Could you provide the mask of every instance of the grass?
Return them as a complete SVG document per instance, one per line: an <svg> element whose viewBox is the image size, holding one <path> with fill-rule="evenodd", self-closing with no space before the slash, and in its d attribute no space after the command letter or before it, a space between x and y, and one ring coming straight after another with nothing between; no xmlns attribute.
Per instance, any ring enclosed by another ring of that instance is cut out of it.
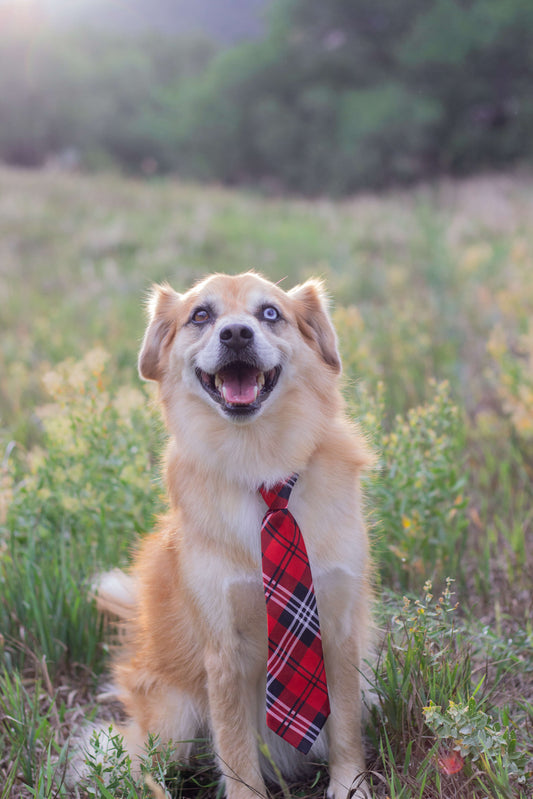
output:
<svg viewBox="0 0 533 799"><path fill-rule="evenodd" d="M378 657L373 665L377 700L367 722L369 780L377 797L412 799L483 797L528 799L533 793L533 641L531 583L533 575L533 182L527 175L488 177L342 201L273 200L242 192L164 182L140 183L110 175L93 177L0 169L0 720L0 798L74 796L63 780L74 737L85 718L110 718L117 709L96 703L108 660L104 632L89 598L92 577L99 569L127 563L130 549L162 506L157 460L163 436L148 389L137 381L135 361L144 326L141 304L150 282L167 279L179 290L207 272L257 269L289 286L315 273L325 277L331 290L345 368L345 394L350 412L361 424L379 452L378 468L367 478L367 515L375 548ZM86 796L162 796L163 784L170 796L216 797L216 780L207 760L192 774L172 762L169 753L145 766L153 782L143 786L134 782L117 740L104 765L94 763ZM327 784L323 768L312 783L282 788L280 795L321 797ZM111 787L102 786L103 767Z"/></svg>

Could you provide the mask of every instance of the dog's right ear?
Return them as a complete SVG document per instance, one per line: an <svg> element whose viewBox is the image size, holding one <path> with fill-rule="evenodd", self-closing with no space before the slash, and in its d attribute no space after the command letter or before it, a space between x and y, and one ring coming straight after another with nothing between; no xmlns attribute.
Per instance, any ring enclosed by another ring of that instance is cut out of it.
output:
<svg viewBox="0 0 533 799"><path fill-rule="evenodd" d="M149 323L145 333L138 361L139 376L147 380L159 381L163 376L168 358L168 352L176 334L181 303L181 296L167 284L153 286L147 303L149 311Z"/></svg>

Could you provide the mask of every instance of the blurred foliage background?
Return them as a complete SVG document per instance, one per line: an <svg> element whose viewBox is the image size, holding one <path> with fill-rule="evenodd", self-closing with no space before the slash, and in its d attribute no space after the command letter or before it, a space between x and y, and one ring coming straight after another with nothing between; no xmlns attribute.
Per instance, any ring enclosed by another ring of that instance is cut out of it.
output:
<svg viewBox="0 0 533 799"><path fill-rule="evenodd" d="M174 172L184 177L315 195L325 193L340 195L362 188L380 188L392 183L406 183L444 173L462 174L527 161L533 156L533 6L520 0L442 0L275 0L250 5L212 2L211 17L233 17L235 44L209 38L209 8L197 21L197 35L188 35L169 23L189 8L181 1L172 13L168 2L134 3L121 11L117 4L96 2L89 17L70 12L70 25L34 25L33 3L10 0L0 22L0 159L16 165L35 166L63 158L91 168L114 165L134 173ZM265 16L259 31L250 22L260 5ZM147 28L132 25L144 13ZM13 7L28 9L27 15L13 13Z"/></svg>

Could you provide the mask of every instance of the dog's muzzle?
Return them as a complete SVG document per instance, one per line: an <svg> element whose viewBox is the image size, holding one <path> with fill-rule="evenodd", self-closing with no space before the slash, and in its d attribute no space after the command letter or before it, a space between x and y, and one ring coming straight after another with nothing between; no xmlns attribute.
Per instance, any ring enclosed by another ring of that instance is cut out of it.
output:
<svg viewBox="0 0 533 799"><path fill-rule="evenodd" d="M196 374L202 386L212 399L216 401L229 416L250 416L257 412L277 384L281 370L281 365L264 372L255 362L239 359L234 359L226 363L213 374L196 368Z"/></svg>

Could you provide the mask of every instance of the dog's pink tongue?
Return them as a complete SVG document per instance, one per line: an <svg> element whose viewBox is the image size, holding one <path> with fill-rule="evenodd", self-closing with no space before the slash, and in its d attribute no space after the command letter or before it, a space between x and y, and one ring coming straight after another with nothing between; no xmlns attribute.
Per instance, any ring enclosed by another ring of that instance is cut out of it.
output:
<svg viewBox="0 0 533 799"><path fill-rule="evenodd" d="M223 384L222 390L224 398L227 403L246 405L254 402L257 396L258 391L257 384L257 371L251 369L237 374L232 372L226 373L222 372Z"/></svg>

